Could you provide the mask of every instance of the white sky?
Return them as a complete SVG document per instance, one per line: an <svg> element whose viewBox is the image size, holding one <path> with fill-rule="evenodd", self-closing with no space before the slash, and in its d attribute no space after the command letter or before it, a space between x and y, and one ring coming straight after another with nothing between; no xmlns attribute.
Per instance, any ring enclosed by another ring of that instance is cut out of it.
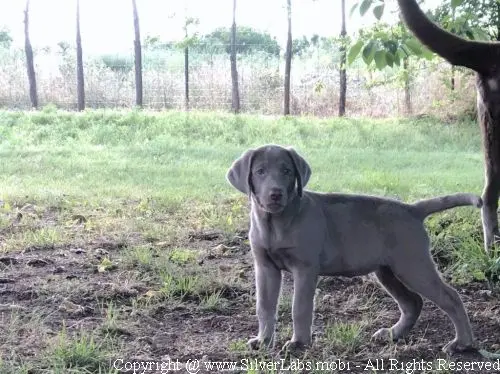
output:
<svg viewBox="0 0 500 374"><path fill-rule="evenodd" d="M186 7L190 16L198 18L200 22L197 30L202 33L209 32L217 27L230 26L232 19L232 0L137 0L142 38L148 35L158 35L164 40L180 40L183 34L182 27ZM133 24L131 0L80 0L82 41L85 53L112 53L131 50L133 43ZM35 47L54 46L62 40L74 45L75 35L75 8L76 0L31 0L30 11L30 36ZM292 0L292 33L294 38L316 34L323 36L331 36L338 35L340 28L340 0ZM249 26L263 31L267 31L282 43L286 37L286 0L237 0L237 24ZM23 11L26 0L0 0L0 28L5 26L10 29L16 45L23 45ZM362 19L357 11L353 17L349 17L349 11L356 0L346 0L347 24L348 32L356 31L360 26L375 22L372 14ZM384 17L388 21L395 18L395 0L385 0L388 5ZM436 4L440 0L426 0L427 5Z"/></svg>

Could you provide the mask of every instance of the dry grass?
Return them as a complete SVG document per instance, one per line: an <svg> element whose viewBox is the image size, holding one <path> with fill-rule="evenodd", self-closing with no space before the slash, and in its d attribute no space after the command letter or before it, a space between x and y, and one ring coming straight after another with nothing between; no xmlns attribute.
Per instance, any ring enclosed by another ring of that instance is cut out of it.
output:
<svg viewBox="0 0 500 374"><path fill-rule="evenodd" d="M437 60L430 62L413 62L412 71L413 81L411 90L412 106L416 114L433 114L444 118L470 112L474 106L473 80L470 74L460 71L456 74L456 90L450 91L450 65ZM351 116L389 117L405 114L404 93L397 69L380 72L369 71L358 61L348 72L348 88L347 113ZM337 115L339 89L337 64L326 58L303 57L294 59L292 73L292 114L328 116ZM282 110L283 84L283 61L275 58L253 56L240 58L238 62L242 107L245 112L269 114L279 114ZM92 108L113 107L132 107L134 103L134 74L130 64L130 56L116 56L117 67L111 70L99 56L87 58L85 65L87 106ZM145 106L154 109L184 109L184 86L183 63L180 52L169 52L160 55L146 51L143 77ZM231 83L229 59L225 56L191 55L190 88L191 108L201 110L230 110ZM76 93L75 58L70 54L64 55L39 51L35 56L40 100L42 106L51 103L65 109L74 109L76 105ZM11 108L29 108L28 87L23 59L21 51L0 51L0 106Z"/></svg>

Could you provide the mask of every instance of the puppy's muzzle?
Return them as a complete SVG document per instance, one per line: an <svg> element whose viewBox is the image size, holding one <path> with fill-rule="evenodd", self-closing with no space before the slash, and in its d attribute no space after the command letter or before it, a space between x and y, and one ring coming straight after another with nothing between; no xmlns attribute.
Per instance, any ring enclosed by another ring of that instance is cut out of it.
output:
<svg viewBox="0 0 500 374"><path fill-rule="evenodd" d="M266 208L271 212L276 212L282 210L284 207L284 194L282 189L278 188L272 188L268 196L267 201Z"/></svg>

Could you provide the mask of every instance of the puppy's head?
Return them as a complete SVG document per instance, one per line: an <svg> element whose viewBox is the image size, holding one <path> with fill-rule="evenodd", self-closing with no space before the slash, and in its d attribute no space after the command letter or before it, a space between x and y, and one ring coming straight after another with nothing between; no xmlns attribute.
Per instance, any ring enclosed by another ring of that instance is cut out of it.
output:
<svg viewBox="0 0 500 374"><path fill-rule="evenodd" d="M311 174L310 168L306 161L291 147L286 148L275 145L266 145L258 148L248 150L234 162L227 174L228 181L238 190L254 198L260 208L269 213L280 213L295 195L301 196Z"/></svg>

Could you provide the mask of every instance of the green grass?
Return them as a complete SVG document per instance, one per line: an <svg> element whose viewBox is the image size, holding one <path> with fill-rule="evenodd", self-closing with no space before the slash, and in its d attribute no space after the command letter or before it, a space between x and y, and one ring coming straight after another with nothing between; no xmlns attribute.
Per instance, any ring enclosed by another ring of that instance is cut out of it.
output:
<svg viewBox="0 0 500 374"><path fill-rule="evenodd" d="M86 372L108 374L117 373L117 370L112 369L107 356L108 352L107 341L101 342L97 342L96 338L91 334L86 332L80 332L74 337L69 337L63 329L53 346L49 349L46 355L47 362L53 373L61 374L69 372L82 373Z"/></svg>
<svg viewBox="0 0 500 374"><path fill-rule="evenodd" d="M197 254L193 251L188 249L184 249L176 248L169 251L169 260L179 265L183 265L194 262L197 258Z"/></svg>
<svg viewBox="0 0 500 374"><path fill-rule="evenodd" d="M194 276L186 275L182 275L174 274L176 275L170 274L163 274L163 285L160 291L166 299L176 298L183 299L186 297L193 295L197 295L201 287L200 281L198 277Z"/></svg>
<svg viewBox="0 0 500 374"><path fill-rule="evenodd" d="M220 289L216 291L215 292L203 297L200 303L200 306L202 310L209 311L217 311L224 308L225 301L222 297L222 293L223 293L221 289Z"/></svg>
<svg viewBox="0 0 500 374"><path fill-rule="evenodd" d="M413 198L460 190L480 191L483 177L479 133L474 123L443 125L431 119L401 120L278 118L207 113L144 113L136 111L91 111L80 114L60 112L50 108L40 112L0 112L0 154L2 158L0 177L3 200L41 199L48 201L72 203L74 199L87 199L93 202L131 198L173 203L188 200L212 201L227 196L241 196L225 182L225 173L231 162L247 148L270 142L295 146L311 164L313 172L309 188L327 191L365 192Z"/></svg>
<svg viewBox="0 0 500 374"><path fill-rule="evenodd" d="M364 323L353 323L335 322L327 325L325 328L325 335L324 337L325 345L333 349L340 350L346 354L351 352L358 348L362 344L361 334L366 324Z"/></svg>

